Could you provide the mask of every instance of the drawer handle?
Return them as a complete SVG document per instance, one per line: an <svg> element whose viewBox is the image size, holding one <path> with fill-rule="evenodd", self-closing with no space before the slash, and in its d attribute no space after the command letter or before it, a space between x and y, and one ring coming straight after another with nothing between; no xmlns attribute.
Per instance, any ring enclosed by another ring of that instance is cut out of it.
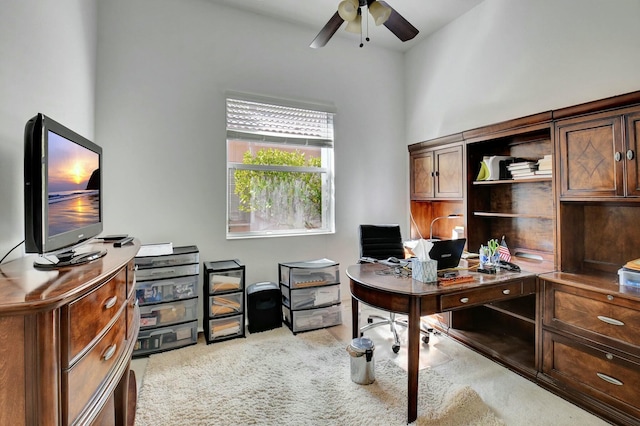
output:
<svg viewBox="0 0 640 426"><path fill-rule="evenodd" d="M624 384L621 381L605 374L599 372L595 374L601 379L607 382L618 386L622 386Z"/></svg>
<svg viewBox="0 0 640 426"><path fill-rule="evenodd" d="M460 302L463 303L467 303L469 302L469 298L465 297L464 297L460 299Z"/></svg>
<svg viewBox="0 0 640 426"><path fill-rule="evenodd" d="M117 301L117 296L112 296L114 297L109 298L104 305L105 309L109 309L115 306Z"/></svg>
<svg viewBox="0 0 640 426"><path fill-rule="evenodd" d="M103 361L107 361L108 360L115 354L117 346L118 345L114 344L108 348L105 352L103 356Z"/></svg>
<svg viewBox="0 0 640 426"><path fill-rule="evenodd" d="M624 326L624 323L621 321L611 318L604 316L598 316L597 318L602 321L608 324L619 326Z"/></svg>
<svg viewBox="0 0 640 426"><path fill-rule="evenodd" d="M509 289L505 289L501 292L505 295L509 295L510 294L510 290Z"/></svg>

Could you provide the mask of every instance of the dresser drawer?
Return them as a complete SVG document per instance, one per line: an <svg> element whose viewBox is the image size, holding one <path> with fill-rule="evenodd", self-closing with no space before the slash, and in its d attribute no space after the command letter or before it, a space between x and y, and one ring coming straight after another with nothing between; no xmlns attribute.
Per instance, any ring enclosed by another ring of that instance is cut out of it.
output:
<svg viewBox="0 0 640 426"><path fill-rule="evenodd" d="M637 391L640 387L640 365L638 360L634 358L623 357L608 351L603 347L596 347L546 331L543 334L544 355L543 366L543 373L579 391L606 402L635 417L640 417L640 402Z"/></svg>
<svg viewBox="0 0 640 426"><path fill-rule="evenodd" d="M62 322L63 330L69 334L68 346L63 346L63 367L68 367L73 364L82 351L98 338L103 331L109 324L123 309L127 296L126 292L127 286L127 274L125 268L104 284L95 290L70 304L62 309Z"/></svg>
<svg viewBox="0 0 640 426"><path fill-rule="evenodd" d="M514 281L488 287L476 288L471 290L448 294L441 296L440 301L440 310L445 311L472 306L481 305L486 303L523 295L523 281Z"/></svg>
<svg viewBox="0 0 640 426"><path fill-rule="evenodd" d="M608 295L560 285L551 285L545 292L545 308L544 325L565 330L586 337L604 341L612 345L621 343L630 345L629 351L640 354L640 311L631 307L628 300L616 295Z"/></svg>
<svg viewBox="0 0 640 426"><path fill-rule="evenodd" d="M91 350L84 354L71 369L63 370L62 378L63 384L62 389L66 389L63 402L67 407L69 425L81 412L98 390L109 373L122 354L125 348L126 318L126 311L122 311L121 315L108 331Z"/></svg>

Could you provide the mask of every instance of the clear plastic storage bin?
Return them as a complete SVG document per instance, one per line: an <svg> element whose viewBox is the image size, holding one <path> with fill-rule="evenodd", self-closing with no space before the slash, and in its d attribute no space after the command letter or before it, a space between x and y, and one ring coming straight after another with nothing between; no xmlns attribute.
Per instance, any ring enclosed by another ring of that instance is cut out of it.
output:
<svg viewBox="0 0 640 426"><path fill-rule="evenodd" d="M292 289L281 284L281 290L283 297L283 303L293 310L314 308L336 304L340 302L340 284L329 285L314 287Z"/></svg>
<svg viewBox="0 0 640 426"><path fill-rule="evenodd" d="M329 259L321 259L312 261L279 263L280 283L291 288L299 288L332 284L339 283L339 264Z"/></svg>
<svg viewBox="0 0 640 426"><path fill-rule="evenodd" d="M140 306L140 328L153 327L181 322L191 321L197 319L197 306L198 298L181 301L176 301L172 303L166 303L154 305Z"/></svg>
<svg viewBox="0 0 640 426"><path fill-rule="evenodd" d="M243 312L244 293L231 293L229 294L209 296L209 312L211 317L221 316L233 314L238 314Z"/></svg>
<svg viewBox="0 0 640 426"><path fill-rule="evenodd" d="M144 281L137 282L136 287L136 297L140 305L177 300L195 297L197 296L198 275L191 276L172 278L162 280Z"/></svg>
<svg viewBox="0 0 640 426"><path fill-rule="evenodd" d="M341 324L342 320L341 313L341 305L335 305L323 308L296 311L290 309L283 305L283 319L294 333L328 327Z"/></svg>
<svg viewBox="0 0 640 426"><path fill-rule="evenodd" d="M230 316L218 319L212 319L208 320L207 341L216 341L229 339L244 336L244 317L241 313L240 315Z"/></svg>
<svg viewBox="0 0 640 426"><path fill-rule="evenodd" d="M134 356L145 356L149 354L185 346L197 343L197 320L182 324L145 330L140 330L134 350Z"/></svg>

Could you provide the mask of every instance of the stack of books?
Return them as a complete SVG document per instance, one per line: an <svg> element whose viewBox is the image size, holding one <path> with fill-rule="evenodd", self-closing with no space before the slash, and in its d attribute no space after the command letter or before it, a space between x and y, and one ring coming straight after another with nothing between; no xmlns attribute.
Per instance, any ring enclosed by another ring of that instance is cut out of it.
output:
<svg viewBox="0 0 640 426"><path fill-rule="evenodd" d="M525 161L517 161L510 164L507 167L513 179L520 179L536 177L535 172L537 169L537 165L535 161L523 160Z"/></svg>
<svg viewBox="0 0 640 426"><path fill-rule="evenodd" d="M552 176L552 154L549 154L538 160L537 165L537 169L535 172L536 175L541 176Z"/></svg>

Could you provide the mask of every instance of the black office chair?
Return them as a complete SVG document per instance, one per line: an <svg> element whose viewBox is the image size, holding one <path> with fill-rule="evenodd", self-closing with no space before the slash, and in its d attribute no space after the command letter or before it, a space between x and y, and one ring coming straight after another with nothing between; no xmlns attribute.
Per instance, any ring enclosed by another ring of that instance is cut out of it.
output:
<svg viewBox="0 0 640 426"><path fill-rule="evenodd" d="M360 225L359 230L360 258L372 258L378 260L385 260L391 257L401 259L405 258L403 243L399 225L394 224L390 225ZM370 315L367 320L368 324L360 329L360 335L363 336L364 332L372 328L383 325L389 325L394 338L392 349L394 353L398 353L400 347L400 343L396 327L398 325L406 328L408 325L406 319L397 319L395 313L390 312L388 318L377 315ZM423 342L428 343L429 339L429 330L420 329L423 336ZM380 320L374 323L374 319Z"/></svg>

